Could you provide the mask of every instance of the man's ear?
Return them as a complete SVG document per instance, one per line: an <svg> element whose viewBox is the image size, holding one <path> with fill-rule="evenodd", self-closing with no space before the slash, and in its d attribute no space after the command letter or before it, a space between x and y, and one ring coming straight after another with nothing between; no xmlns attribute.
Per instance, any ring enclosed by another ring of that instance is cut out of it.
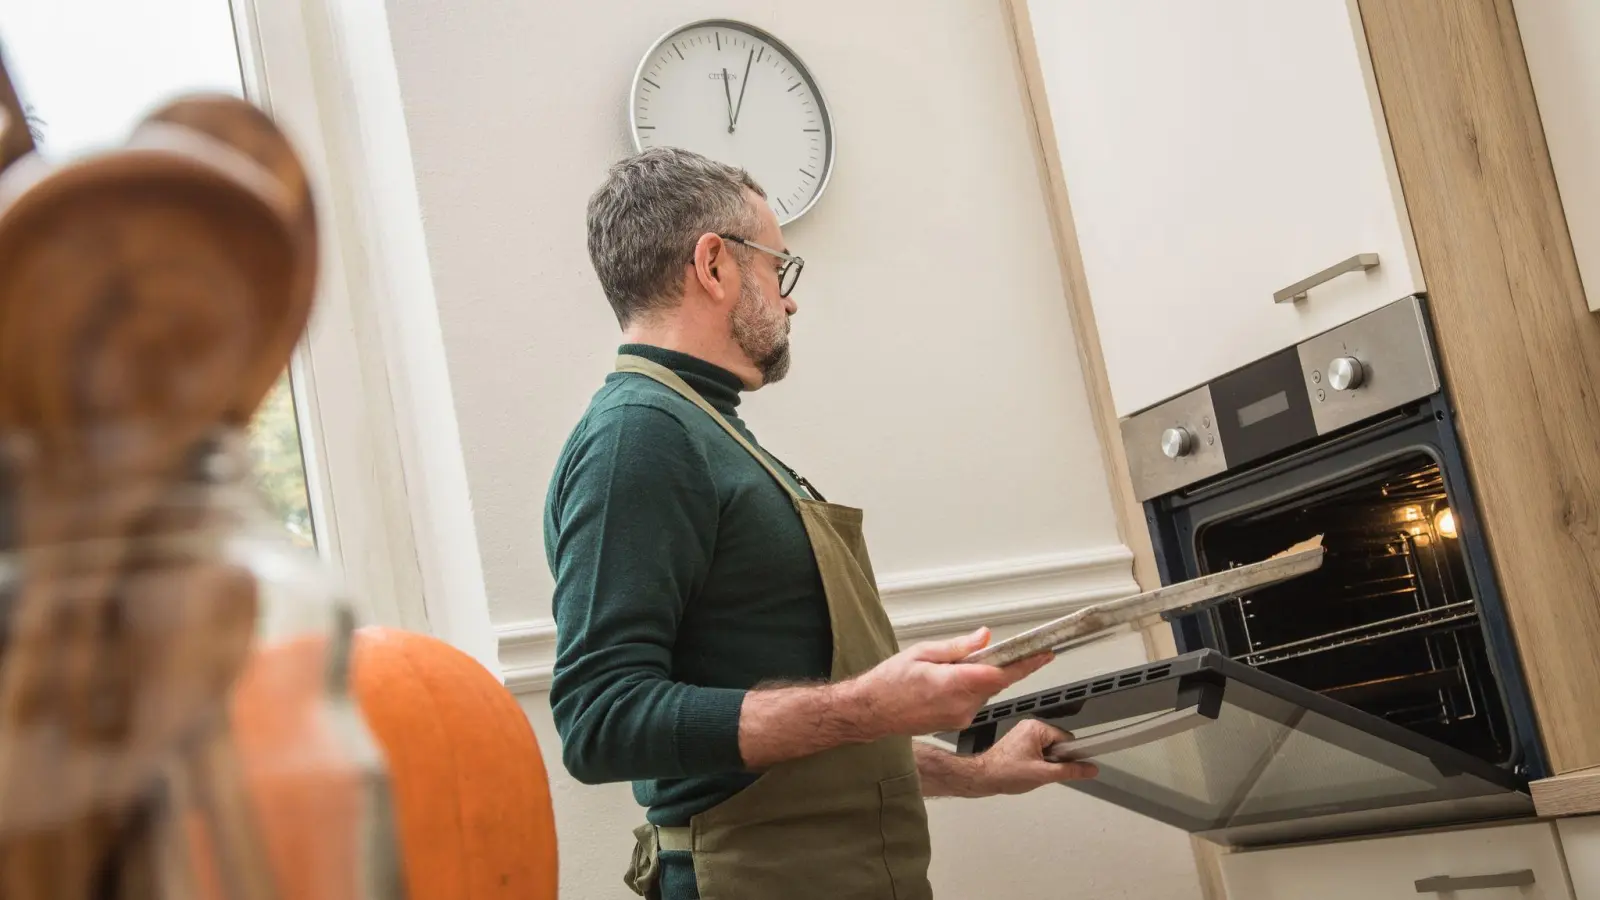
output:
<svg viewBox="0 0 1600 900"><path fill-rule="evenodd" d="M725 300L731 288L732 273L728 268L732 263L726 242L716 234L706 233L697 241L694 257L694 274L702 289L717 302Z"/></svg>

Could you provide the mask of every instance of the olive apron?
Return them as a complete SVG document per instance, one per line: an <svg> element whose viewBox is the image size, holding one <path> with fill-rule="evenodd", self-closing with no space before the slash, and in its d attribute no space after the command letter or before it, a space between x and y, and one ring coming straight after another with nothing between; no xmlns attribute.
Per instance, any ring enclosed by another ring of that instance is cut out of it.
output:
<svg viewBox="0 0 1600 900"><path fill-rule="evenodd" d="M867 744L843 746L772 766L741 792L693 818L687 827L671 828L645 825L635 830L637 845L625 882L645 898L658 896L658 851L690 851L701 900L814 900L819 897L876 900L925 900L933 895L927 876L930 851L926 813L910 739L896 736ZM811 543L829 608L833 643L832 682L863 673L899 650L880 598L862 534L862 511L803 496L720 413L669 369L637 356L620 355L616 371L642 374L664 384L701 408L749 452L791 496Z"/></svg>

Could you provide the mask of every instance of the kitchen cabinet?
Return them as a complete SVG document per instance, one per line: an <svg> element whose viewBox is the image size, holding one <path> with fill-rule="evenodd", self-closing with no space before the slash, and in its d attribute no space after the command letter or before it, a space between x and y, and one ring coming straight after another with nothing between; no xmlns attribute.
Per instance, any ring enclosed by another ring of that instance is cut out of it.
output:
<svg viewBox="0 0 1600 900"><path fill-rule="evenodd" d="M1470 898L1474 900L1569 900L1575 896L1570 887L1555 823L1531 822L1523 824L1234 853L1223 857L1220 864L1229 900L1274 900L1279 897L1300 900L1397 900L1430 896Z"/></svg>
<svg viewBox="0 0 1600 900"><path fill-rule="evenodd" d="M1600 5L1590 0L1516 0L1514 7L1548 148L1576 258L1586 290L1589 310L1600 312L1600 171L1593 163L1600 154L1600 123L1592 113L1600 99L1600 55L1594 52L1594 36L1600 33Z"/></svg>
<svg viewBox="0 0 1600 900"><path fill-rule="evenodd" d="M1055 0L1027 5L1044 88L1116 416L1126 415L1423 288L1353 0L1236 0L1226 3L1174 3L1169 0ZM1274 293L1348 259L1374 254L1378 265L1330 277L1297 301L1274 302Z"/></svg>
<svg viewBox="0 0 1600 900"><path fill-rule="evenodd" d="M1600 815L1559 819L1557 825L1568 867L1575 900L1600 900Z"/></svg>

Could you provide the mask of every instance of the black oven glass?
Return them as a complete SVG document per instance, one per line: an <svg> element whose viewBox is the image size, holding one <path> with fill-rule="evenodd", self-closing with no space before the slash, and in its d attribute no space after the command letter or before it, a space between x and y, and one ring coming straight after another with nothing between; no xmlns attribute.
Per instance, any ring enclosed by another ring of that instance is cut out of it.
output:
<svg viewBox="0 0 1600 900"><path fill-rule="evenodd" d="M1278 455L1229 476L1155 500L1149 506L1164 581L1180 581L1264 558L1320 533L1327 552L1321 569L1173 620L1179 650L1216 649L1227 657L1529 778L1542 777L1546 769L1515 649L1453 433L1448 407L1431 399L1400 413L1307 448Z"/></svg>
<svg viewBox="0 0 1600 900"><path fill-rule="evenodd" d="M1170 584L1260 560L1319 534L1327 552L1319 570L1171 617L1180 656L991 705L954 740L961 752L981 752L1023 718L1044 718L1098 749L1101 776L1070 787L1211 839L1243 846L1532 814L1526 783L1547 773L1527 693L1446 404L1437 396L1313 443L1280 441L1246 466L1230 464L1228 473L1146 502L1162 582ZM1298 413L1271 413L1270 392L1240 390L1237 402L1217 407L1218 428L1262 414L1249 428L1272 430Z"/></svg>
<svg viewBox="0 0 1600 900"><path fill-rule="evenodd" d="M1235 659L1496 763L1508 762L1513 752L1505 711L1499 699L1457 524L1436 458L1418 450L1291 501L1202 525L1194 536L1202 571L1217 571L1264 558L1294 542L1322 533L1327 552L1322 569L1231 601L1213 612L1222 652Z"/></svg>
<svg viewBox="0 0 1600 900"><path fill-rule="evenodd" d="M1066 786L1223 843L1245 845L1506 815L1524 815L1533 807L1515 777L1501 768L1207 649L987 706L953 741L961 753L981 753L1024 718L1040 718L1082 739L1164 718L1187 718L1187 727L1165 731L1154 739L1118 747L1095 757L1099 776Z"/></svg>

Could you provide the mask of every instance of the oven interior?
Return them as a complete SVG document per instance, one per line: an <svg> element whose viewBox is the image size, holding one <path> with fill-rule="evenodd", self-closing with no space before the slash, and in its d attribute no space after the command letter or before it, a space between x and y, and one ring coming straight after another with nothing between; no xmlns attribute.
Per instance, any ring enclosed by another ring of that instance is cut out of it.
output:
<svg viewBox="0 0 1600 900"><path fill-rule="evenodd" d="M1515 753L1504 702L1491 664L1476 598L1438 461L1420 449L1270 506L1211 521L1195 529L1195 554L1202 572L1214 572L1265 558L1293 543L1322 533L1327 552L1320 570L1221 604L1209 613L1217 649L1235 659L1500 765L1511 761Z"/></svg>

